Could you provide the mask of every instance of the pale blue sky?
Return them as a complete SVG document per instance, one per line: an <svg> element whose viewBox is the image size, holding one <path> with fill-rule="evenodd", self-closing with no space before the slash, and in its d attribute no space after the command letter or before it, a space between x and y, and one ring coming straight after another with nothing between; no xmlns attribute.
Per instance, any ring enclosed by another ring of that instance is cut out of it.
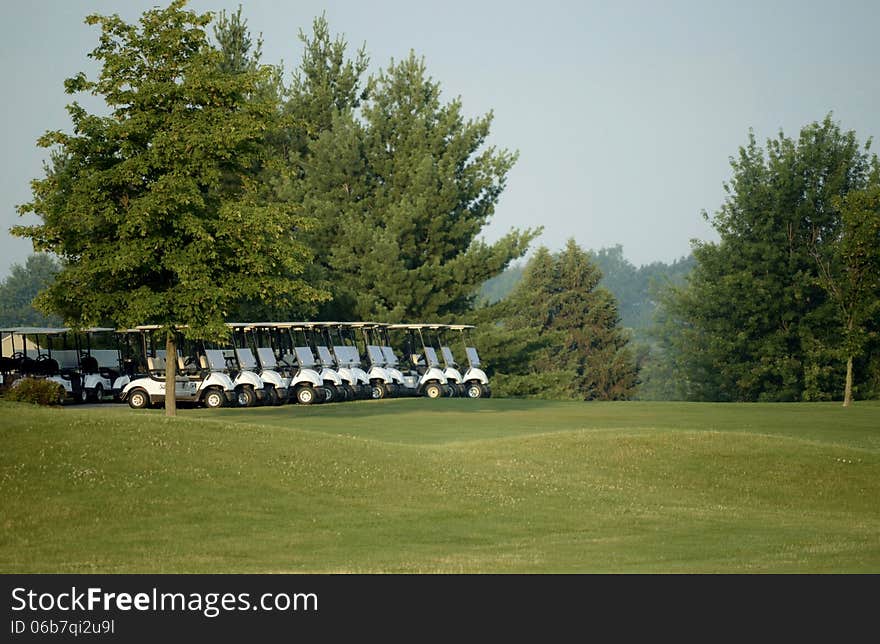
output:
<svg viewBox="0 0 880 644"><path fill-rule="evenodd" d="M762 141L782 129L790 135L831 111L845 129L854 129L861 140L880 135L880 37L880 1L667 1L514 3L498 1L295 1L251 0L240 4L253 32L264 35L264 62L284 62L289 73L300 59L299 29L309 30L313 17L325 12L332 30L345 36L354 50L365 42L374 70L415 50L449 99L460 95L467 114L495 113L492 143L521 153L486 237L491 241L511 228L542 224L546 229L538 242L557 250L571 236L586 249L622 244L625 256L637 265L657 260L669 261L689 253L689 239L715 239L700 211L715 211L723 200L722 182L729 177L729 159L745 141L750 127ZM119 13L130 21L161 0L2 0L0 55L5 88L2 113L4 151L0 176L0 277L32 252L28 241L10 237L8 227L24 220L15 213L15 206L30 199L29 180L40 175L44 153L34 142L47 129L70 129L62 80L78 72L96 69L86 55L96 44L97 30L82 23L87 13ZM190 0L193 10L235 10L239 1Z"/></svg>

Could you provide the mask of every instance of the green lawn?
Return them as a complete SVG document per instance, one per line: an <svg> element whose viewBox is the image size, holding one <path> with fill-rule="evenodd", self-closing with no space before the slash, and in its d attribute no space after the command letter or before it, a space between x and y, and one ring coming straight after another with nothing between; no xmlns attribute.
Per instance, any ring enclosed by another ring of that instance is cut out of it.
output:
<svg viewBox="0 0 880 644"><path fill-rule="evenodd" d="M178 419L165 419L160 411L133 411L124 406L51 409L0 402L0 572L721 572L880 572L880 405L869 402L844 410L837 404L781 404L579 403L507 400L403 399L302 407L181 411Z"/></svg>

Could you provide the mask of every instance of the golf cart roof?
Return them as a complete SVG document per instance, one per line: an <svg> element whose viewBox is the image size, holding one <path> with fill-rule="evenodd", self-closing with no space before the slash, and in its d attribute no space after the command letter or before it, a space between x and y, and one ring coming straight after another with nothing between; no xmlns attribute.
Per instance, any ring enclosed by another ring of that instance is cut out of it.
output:
<svg viewBox="0 0 880 644"><path fill-rule="evenodd" d="M352 328L374 328L385 327L389 326L385 323L370 321L358 321L356 322L341 322L336 324L342 326L346 326Z"/></svg>
<svg viewBox="0 0 880 644"><path fill-rule="evenodd" d="M394 330L406 330L429 329L433 330L438 329L447 328L449 325L437 323L402 323L398 324L393 324L387 325L387 328Z"/></svg>
<svg viewBox="0 0 880 644"><path fill-rule="evenodd" d="M449 325L445 325L448 329L455 330L459 330L472 329L477 328L473 325L463 324L451 324Z"/></svg>
<svg viewBox="0 0 880 644"><path fill-rule="evenodd" d="M22 335L60 335L68 332L72 329L68 327L59 328L41 327L24 327L13 327L0 329L4 332L12 333Z"/></svg>

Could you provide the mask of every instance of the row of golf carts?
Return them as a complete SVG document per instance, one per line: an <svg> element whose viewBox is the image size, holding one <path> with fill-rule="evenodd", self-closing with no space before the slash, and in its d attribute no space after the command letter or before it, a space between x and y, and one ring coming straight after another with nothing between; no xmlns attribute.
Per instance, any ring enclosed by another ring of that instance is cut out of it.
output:
<svg viewBox="0 0 880 644"><path fill-rule="evenodd" d="M285 322L281 323L228 323L229 339L222 343L189 340L180 333L177 342L175 397L178 402L200 404L206 407L303 404L404 396L481 398L491 396L488 379L480 364L478 353L466 340L471 325L415 324L390 324L370 322ZM0 386L12 386L23 377L48 379L58 384L59 401L94 402L114 401L127 402L134 409L164 404L166 364L165 337L157 325L143 325L132 329L92 328L86 329L19 327L1 329ZM458 363L456 355L464 356L466 363Z"/></svg>

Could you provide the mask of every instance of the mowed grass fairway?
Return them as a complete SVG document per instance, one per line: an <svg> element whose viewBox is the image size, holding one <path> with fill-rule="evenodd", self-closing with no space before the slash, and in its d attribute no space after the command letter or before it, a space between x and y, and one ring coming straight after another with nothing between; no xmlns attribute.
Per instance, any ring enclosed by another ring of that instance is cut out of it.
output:
<svg viewBox="0 0 880 644"><path fill-rule="evenodd" d="M847 410L836 404L779 404L578 403L512 400L402 399L303 407L210 410L182 409L177 419L165 419L160 410L136 412L124 406L51 409L0 402L0 526L0 572L212 572L437 572L748 573L880 573L880 404L862 402Z"/></svg>

